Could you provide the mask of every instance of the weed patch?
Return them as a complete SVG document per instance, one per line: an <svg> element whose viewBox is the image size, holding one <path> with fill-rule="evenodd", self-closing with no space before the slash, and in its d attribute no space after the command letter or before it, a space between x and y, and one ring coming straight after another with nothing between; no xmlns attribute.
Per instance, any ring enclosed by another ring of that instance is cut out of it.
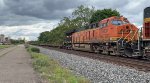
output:
<svg viewBox="0 0 150 83"><path fill-rule="evenodd" d="M31 57L33 60L33 65L34 69L40 73L42 77L48 80L49 82L50 83L89 83L89 80L88 80L83 77L73 75L68 69L61 67L61 66L58 62L53 59L52 59L49 57L43 54L34 52L30 46L28 49L29 53L30 51Z"/></svg>

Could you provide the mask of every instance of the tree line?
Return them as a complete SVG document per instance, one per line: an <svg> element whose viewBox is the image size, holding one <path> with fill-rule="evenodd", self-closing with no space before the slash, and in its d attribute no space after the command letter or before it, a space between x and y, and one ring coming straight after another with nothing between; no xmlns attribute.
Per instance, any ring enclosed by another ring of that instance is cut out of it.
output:
<svg viewBox="0 0 150 83"><path fill-rule="evenodd" d="M61 45L63 43L65 36L65 32L69 31L70 30L76 29L80 29L84 27L86 25L100 21L103 19L113 16L120 16L120 13L116 10L109 9L95 10L95 8L93 7L89 7L81 5L81 6L78 7L73 11L71 16L67 17L65 17L59 22L57 27L50 31L47 31L40 33L40 37L39 35L37 43L46 44Z"/></svg>

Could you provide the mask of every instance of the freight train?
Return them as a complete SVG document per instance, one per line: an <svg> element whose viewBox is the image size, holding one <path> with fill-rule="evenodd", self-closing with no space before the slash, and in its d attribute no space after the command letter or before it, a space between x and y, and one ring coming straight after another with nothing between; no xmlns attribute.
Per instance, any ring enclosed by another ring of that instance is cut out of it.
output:
<svg viewBox="0 0 150 83"><path fill-rule="evenodd" d="M84 27L87 29L79 30L73 30L66 32L66 38L63 45L64 48L69 49L79 50L92 52L104 54L109 55L115 55L129 57L149 57L150 55L150 7L148 7L144 9L144 20L143 27L141 30L138 28L133 24L128 21L128 19L122 16L119 17L115 16L104 19L96 23L93 23L87 26Z"/></svg>

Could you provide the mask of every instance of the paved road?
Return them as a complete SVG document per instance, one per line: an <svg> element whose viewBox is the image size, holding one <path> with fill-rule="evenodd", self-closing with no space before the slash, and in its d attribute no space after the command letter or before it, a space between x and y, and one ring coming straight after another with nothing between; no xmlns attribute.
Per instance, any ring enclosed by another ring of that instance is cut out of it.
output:
<svg viewBox="0 0 150 83"><path fill-rule="evenodd" d="M6 50L1 50L0 53L0 83L40 83L40 82L37 75L36 74L33 69L31 65L31 61L29 53L26 51L23 45L21 45L17 46L4 49Z"/></svg>

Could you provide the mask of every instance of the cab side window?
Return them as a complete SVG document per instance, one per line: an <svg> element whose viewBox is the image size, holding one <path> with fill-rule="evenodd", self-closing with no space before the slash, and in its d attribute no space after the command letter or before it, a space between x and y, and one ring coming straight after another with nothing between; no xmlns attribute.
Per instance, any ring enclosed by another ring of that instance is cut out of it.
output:
<svg viewBox="0 0 150 83"><path fill-rule="evenodd" d="M120 20L112 20L112 24L115 25L122 25L124 23Z"/></svg>
<svg viewBox="0 0 150 83"><path fill-rule="evenodd" d="M107 27L108 25L108 23L100 23L99 27L100 25L100 29L101 28Z"/></svg>

